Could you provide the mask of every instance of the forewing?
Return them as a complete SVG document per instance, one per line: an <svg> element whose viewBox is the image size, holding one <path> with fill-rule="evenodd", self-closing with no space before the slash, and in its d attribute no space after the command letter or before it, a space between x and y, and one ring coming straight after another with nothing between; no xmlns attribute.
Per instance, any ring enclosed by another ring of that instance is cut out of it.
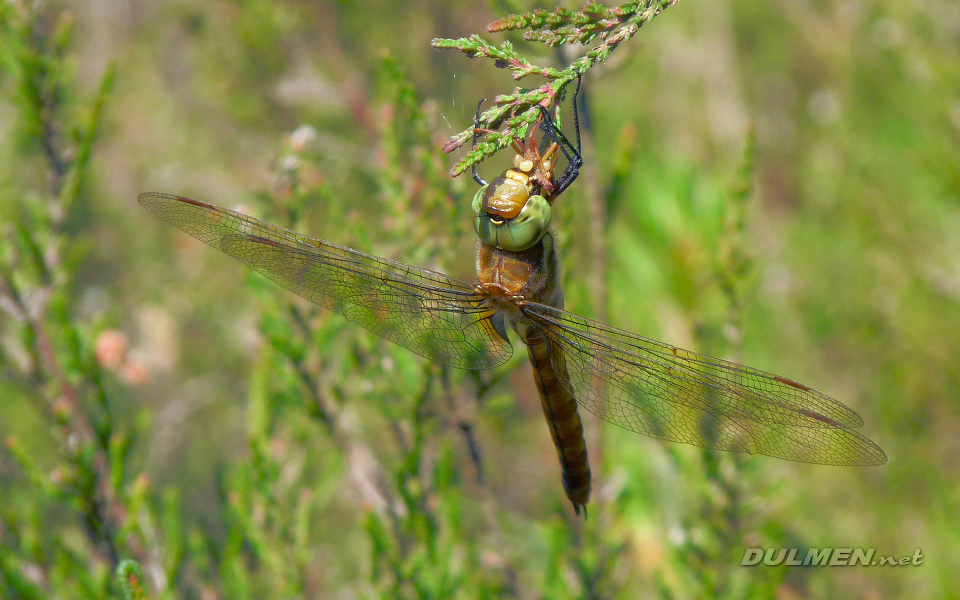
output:
<svg viewBox="0 0 960 600"><path fill-rule="evenodd" d="M604 420L633 431L658 438L722 450L756 453L783 459L830 465L876 465L886 463L886 456L877 445L853 429L864 423L853 410L821 393L797 382L763 371L698 354L638 336L545 305L527 303L522 312L546 332L550 345L564 353L570 378L569 386L580 406Z"/></svg>
<svg viewBox="0 0 960 600"><path fill-rule="evenodd" d="M157 193L143 193L138 198L141 205L190 235L240 260L285 288L437 363L459 368L480 369L491 368L507 362L512 352L510 344L497 333L491 319L495 313L469 284L442 274L378 257L302 235L228 209L183 197Z"/></svg>

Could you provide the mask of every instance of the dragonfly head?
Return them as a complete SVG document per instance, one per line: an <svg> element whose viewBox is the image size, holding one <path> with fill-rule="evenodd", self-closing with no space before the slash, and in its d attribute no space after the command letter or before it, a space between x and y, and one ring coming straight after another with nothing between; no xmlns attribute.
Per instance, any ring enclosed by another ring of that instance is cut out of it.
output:
<svg viewBox="0 0 960 600"><path fill-rule="evenodd" d="M472 204L475 228L482 241L490 245L509 251L520 251L528 249L539 241L547 231L552 217L549 201L541 194L543 177L549 182L553 167L552 159L557 150L555 143L542 154L535 144L521 144L514 142L514 148L517 153L514 160L514 168L505 171L491 182L479 189Z"/></svg>
<svg viewBox="0 0 960 600"><path fill-rule="evenodd" d="M472 203L475 230L484 243L509 251L520 251L528 249L538 242L548 230L552 217L550 204L543 196L531 193L530 182L522 172L507 170L504 174L479 189Z"/></svg>

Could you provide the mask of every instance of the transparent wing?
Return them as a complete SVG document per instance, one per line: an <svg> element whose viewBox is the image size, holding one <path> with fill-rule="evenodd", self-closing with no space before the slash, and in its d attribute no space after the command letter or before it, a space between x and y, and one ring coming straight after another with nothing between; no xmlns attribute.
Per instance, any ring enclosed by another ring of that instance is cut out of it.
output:
<svg viewBox="0 0 960 600"><path fill-rule="evenodd" d="M863 424L862 419L851 409L812 388L770 373L702 355L628 333L549 306L529 302L522 307L523 313L545 332L553 352L563 352L570 378L569 386L580 406L603 420L642 434L707 448L754 453L795 461L834 465L884 465L887 455L874 443L853 429Z"/></svg>
<svg viewBox="0 0 960 600"><path fill-rule="evenodd" d="M243 262L285 288L435 362L454 367L472 369L491 368L507 362L513 348L498 332L492 320L495 312L469 284L442 274L374 256L302 235L225 208L187 198L158 193L144 193L137 198L141 205L190 235Z"/></svg>

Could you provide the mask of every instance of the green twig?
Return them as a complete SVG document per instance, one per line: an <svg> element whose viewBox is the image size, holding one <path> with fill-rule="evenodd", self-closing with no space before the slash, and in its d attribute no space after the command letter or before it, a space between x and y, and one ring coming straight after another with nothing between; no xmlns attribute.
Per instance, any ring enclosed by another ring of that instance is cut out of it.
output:
<svg viewBox="0 0 960 600"><path fill-rule="evenodd" d="M473 138L475 131L486 135L486 141L477 144L451 168L451 176L457 176L516 141L524 140L530 124L536 123L540 117L538 105L548 108L561 100L566 85L604 61L615 48L635 35L643 25L680 0L643 0L609 8L596 2L587 3L579 13L560 7L552 11L537 9L531 12L506 16L490 24L487 29L491 33L513 30L529 29L523 39L555 47L571 43L588 44L599 38L599 43L563 69L535 65L519 55L508 40L498 46L487 42L478 35L457 39L436 38L431 42L434 47L458 49L471 58L485 57L494 60L497 67L511 69L515 81L531 75L539 75L549 80L544 85L528 89L517 88L510 94L496 96L492 107L481 113L475 124L452 137L443 147L445 152L456 150Z"/></svg>

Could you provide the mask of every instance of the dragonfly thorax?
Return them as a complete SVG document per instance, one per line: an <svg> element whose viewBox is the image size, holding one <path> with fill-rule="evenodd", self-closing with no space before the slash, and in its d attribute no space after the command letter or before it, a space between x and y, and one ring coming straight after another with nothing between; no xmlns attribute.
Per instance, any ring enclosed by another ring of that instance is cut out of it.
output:
<svg viewBox="0 0 960 600"><path fill-rule="evenodd" d="M526 302L534 302L562 308L562 293L557 283L559 276L555 250L552 237L548 232L533 246L523 251L508 251L489 245L480 246L477 258L477 286L501 309L514 309Z"/></svg>

